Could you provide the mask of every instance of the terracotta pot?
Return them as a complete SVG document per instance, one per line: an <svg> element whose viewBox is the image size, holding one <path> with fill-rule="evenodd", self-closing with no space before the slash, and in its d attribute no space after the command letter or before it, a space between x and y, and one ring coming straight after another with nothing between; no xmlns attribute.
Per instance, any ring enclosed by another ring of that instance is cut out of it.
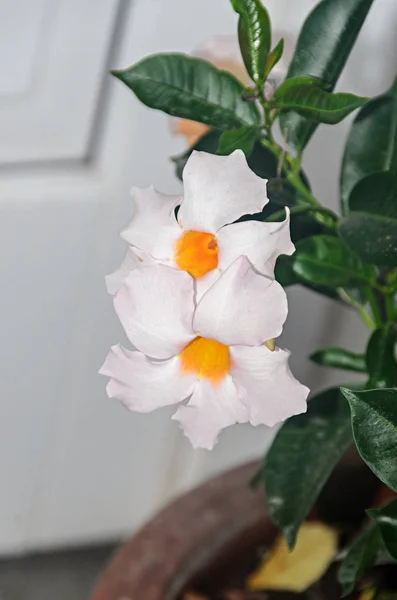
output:
<svg viewBox="0 0 397 600"><path fill-rule="evenodd" d="M241 563L248 558L252 559L259 548L270 545L276 534L275 528L266 514L263 493L254 491L248 486L257 464L251 463L212 479L174 501L145 526L121 549L104 572L90 600L177 600L184 589L195 589L195 584L213 580L230 582L230 574L241 569ZM369 506L378 482L362 462L348 460L334 472L311 516L319 519L332 510L331 522L353 522L358 514L360 520L364 514L363 508ZM253 564L246 569L247 574L253 568Z"/></svg>

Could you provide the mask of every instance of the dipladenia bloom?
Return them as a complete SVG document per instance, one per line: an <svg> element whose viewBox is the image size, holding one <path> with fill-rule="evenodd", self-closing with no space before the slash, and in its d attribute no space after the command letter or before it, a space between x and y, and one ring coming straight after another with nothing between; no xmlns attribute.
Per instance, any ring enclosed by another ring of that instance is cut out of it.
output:
<svg viewBox="0 0 397 600"><path fill-rule="evenodd" d="M288 208L286 218L283 222L269 223L256 221L234 222L244 215L259 213L268 202L265 180L254 174L248 166L243 151L237 150L228 156L217 156L202 152L193 152L183 171L184 197L163 195L151 187L144 189L132 189L135 211L129 226L120 234L147 265L148 259L185 271L195 279L197 300L239 256L245 255L259 273L273 277L276 259L281 254L292 254L294 250L290 237ZM115 276L113 276L112 293L118 287L114 285ZM176 217L176 209L179 205L179 209Z"/></svg>
<svg viewBox="0 0 397 600"><path fill-rule="evenodd" d="M233 424L247 422L272 426L288 417L305 411L308 389L294 378L288 367L289 352L278 348L272 352L264 343L280 335L287 313L287 302L284 290L274 279L258 274L247 257L241 256L234 261L196 304L194 280L187 272L160 264L135 268L131 270L114 296L115 308L128 337L136 350L128 350L118 345L112 348L101 370L101 374L111 377L107 387L108 396L119 399L130 410L144 412L188 400L187 404L180 406L174 415L194 447L211 449L222 429Z"/></svg>

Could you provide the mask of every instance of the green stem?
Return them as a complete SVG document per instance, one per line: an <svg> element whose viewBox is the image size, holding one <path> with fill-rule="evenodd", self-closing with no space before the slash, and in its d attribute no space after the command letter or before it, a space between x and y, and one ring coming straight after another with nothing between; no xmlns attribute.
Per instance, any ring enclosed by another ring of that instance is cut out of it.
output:
<svg viewBox="0 0 397 600"><path fill-rule="evenodd" d="M369 304L370 305L373 316L375 323L378 327L382 326L383 322L382 316L377 302L376 298L372 289L368 287L364 289L364 292Z"/></svg>
<svg viewBox="0 0 397 600"><path fill-rule="evenodd" d="M392 323L394 320L395 316L395 312L393 300L393 295L392 293L388 293L385 297L385 304L387 320L388 323Z"/></svg>
<svg viewBox="0 0 397 600"><path fill-rule="evenodd" d="M374 331L377 327L375 322L367 312L365 307L355 300L348 294L344 288L338 288L338 292L340 297L345 303L349 305L357 311L362 321L363 321L370 331Z"/></svg>
<svg viewBox="0 0 397 600"><path fill-rule="evenodd" d="M333 213L328 209L324 207L318 207L314 208L313 206L309 205L301 205L295 206L290 208L290 214L299 214L308 212L313 211L329 216L333 217ZM285 218L285 210L284 208L278 211L277 211L271 215L266 219L266 222L273 222L277 221L281 218Z"/></svg>

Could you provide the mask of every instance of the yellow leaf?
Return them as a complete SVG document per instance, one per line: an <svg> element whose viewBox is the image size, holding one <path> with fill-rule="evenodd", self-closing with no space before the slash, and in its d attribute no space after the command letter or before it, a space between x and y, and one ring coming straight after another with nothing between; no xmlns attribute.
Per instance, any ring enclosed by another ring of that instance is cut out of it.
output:
<svg viewBox="0 0 397 600"><path fill-rule="evenodd" d="M248 589L252 591L267 589L280 589L298 592L302 592L323 575L332 561L337 551L338 545L338 532L334 529L319 522L308 522L303 524L298 533L295 547L291 553L283 536L278 537L272 550L265 557L258 569L249 576L247 583Z"/></svg>

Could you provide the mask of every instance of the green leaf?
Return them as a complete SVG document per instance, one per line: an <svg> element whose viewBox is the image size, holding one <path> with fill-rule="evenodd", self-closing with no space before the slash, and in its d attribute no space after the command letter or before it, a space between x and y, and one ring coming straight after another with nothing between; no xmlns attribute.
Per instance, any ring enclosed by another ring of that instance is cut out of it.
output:
<svg viewBox="0 0 397 600"><path fill-rule="evenodd" d="M366 360L370 381L368 387L379 388L386 388L395 386L397 382L397 365L394 358L395 337L392 326L388 325L374 331L369 341L366 353Z"/></svg>
<svg viewBox="0 0 397 600"><path fill-rule="evenodd" d="M392 557L397 561L397 499L390 502L386 505L378 509L373 509L367 510L367 514L376 522L379 527L385 546Z"/></svg>
<svg viewBox="0 0 397 600"><path fill-rule="evenodd" d="M295 52L288 71L288 78L300 75L310 75L318 77L328 84L330 90L334 89L336 83L350 54L362 25L372 4L372 0L324 0L315 7L306 20L300 33ZM286 133L288 143L295 148L304 148L310 139L316 128L316 124L293 112L290 112L280 116L280 123L281 131Z"/></svg>
<svg viewBox="0 0 397 600"><path fill-rule="evenodd" d="M266 62L271 45L271 27L269 15L266 9L259 0L230 0L234 9L240 16L238 26L238 31L241 54L248 73L257 85L261 85L264 80Z"/></svg>
<svg viewBox="0 0 397 600"><path fill-rule="evenodd" d="M284 255L281 255L276 262L275 273L275 278L283 287L287 287L291 285L299 284L312 291L319 294L341 302L341 299L337 291L333 288L329 288L325 286L320 286L308 283L298 276L293 270L292 261L292 257Z"/></svg>
<svg viewBox="0 0 397 600"><path fill-rule="evenodd" d="M161 54L150 56L129 68L119 71L113 71L113 74L127 85L143 103L152 108L161 110L168 114L201 122L222 130L240 128L245 125L259 125L260 117L255 104L243 100L244 86L228 72L219 70L206 61L181 54Z"/></svg>
<svg viewBox="0 0 397 600"><path fill-rule="evenodd" d="M265 459L263 473L268 513L273 521L283 532L290 546L294 545L297 532L335 466L351 444L352 440L348 406L338 389L330 389L313 398L309 401L307 413L290 418L280 429Z"/></svg>
<svg viewBox="0 0 397 600"><path fill-rule="evenodd" d="M267 193L270 201L284 207L286 206L290 207L296 205L297 201L297 195L296 191L285 179L279 178L273 178L268 180L267 187Z"/></svg>
<svg viewBox="0 0 397 600"><path fill-rule="evenodd" d="M397 171L397 78L392 87L384 94L374 99L361 109L352 124L345 148L342 164L340 187L342 208L346 214L349 209L349 198L353 189L360 180L371 174L384 171Z"/></svg>
<svg viewBox="0 0 397 600"><path fill-rule="evenodd" d="M257 138L258 136L258 131L257 127L245 126L243 128L235 130L226 131L221 135L217 152L217 154L224 155L230 155L235 149L240 149L247 155L251 154Z"/></svg>
<svg viewBox="0 0 397 600"><path fill-rule="evenodd" d="M264 77L266 78L279 61L281 59L284 49L284 40L282 37L270 53L269 53L266 61Z"/></svg>
<svg viewBox="0 0 397 600"><path fill-rule="evenodd" d="M182 180L182 173L187 161L194 150L205 152L212 154L216 154L219 145L219 141L221 136L221 132L216 130L211 130L203 135L194 145L180 155L172 157L172 161L176 164L176 174L179 179Z"/></svg>
<svg viewBox="0 0 397 600"><path fill-rule="evenodd" d="M310 360L322 366L341 369L355 372L366 373L367 371L365 355L351 352L342 348L334 347L327 347L318 350L310 355Z"/></svg>
<svg viewBox="0 0 397 600"><path fill-rule="evenodd" d="M359 256L368 263L385 266L397 266L397 174L389 172L371 174L359 181L352 191L349 201L349 207L352 212L342 219L339 227L340 235L348 246Z"/></svg>
<svg viewBox="0 0 397 600"><path fill-rule="evenodd" d="M343 388L342 392L348 400L351 409L353 433L358 450L363 459L379 479L397 492L397 389L378 389L359 392Z"/></svg>
<svg viewBox="0 0 397 600"><path fill-rule="evenodd" d="M279 94L276 99L276 107L281 110L293 110L297 112L301 115L317 122L329 124L336 124L341 121L353 111L367 103L368 98L365 98L346 93L337 93L333 94L325 91L316 85L310 84L300 84L286 89Z"/></svg>
<svg viewBox="0 0 397 600"><path fill-rule="evenodd" d="M279 85L274 95L275 99L282 98L286 91L294 87L302 85L308 85L324 89L326 84L320 78L306 75L304 76L298 76L289 78Z"/></svg>
<svg viewBox="0 0 397 600"><path fill-rule="evenodd" d="M372 524L361 532L348 549L347 553L340 566L337 577L339 582L342 587L342 598L353 592L355 585L362 577L368 568L375 564L383 549L383 544L379 529L375 524Z"/></svg>
<svg viewBox="0 0 397 600"><path fill-rule="evenodd" d="M327 235L319 235L302 240L296 244L296 251L293 256L293 271L305 280L318 285L342 287L359 283L372 283L375 279L375 271L372 267L361 262L338 238Z"/></svg>

